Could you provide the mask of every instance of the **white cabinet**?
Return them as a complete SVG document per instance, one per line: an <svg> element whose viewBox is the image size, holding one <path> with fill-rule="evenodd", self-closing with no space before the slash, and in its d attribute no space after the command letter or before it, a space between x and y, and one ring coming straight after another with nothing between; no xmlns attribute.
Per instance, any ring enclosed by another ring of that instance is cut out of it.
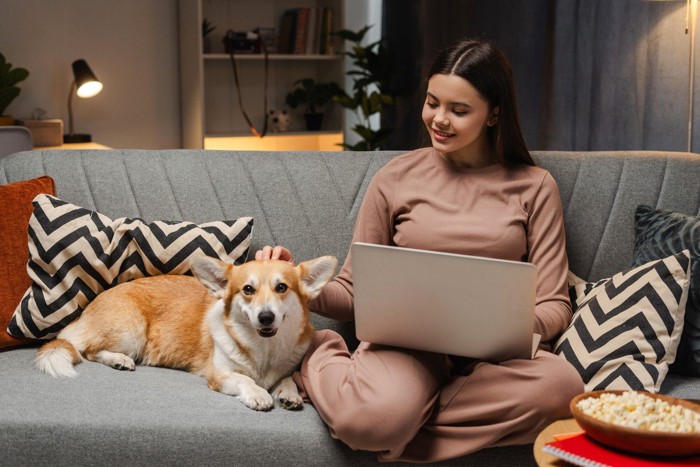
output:
<svg viewBox="0 0 700 467"><path fill-rule="evenodd" d="M312 8L319 13L326 7L332 11L333 30L343 29L344 0L179 0L179 32L181 104L183 135L183 147L188 148L200 148L208 146L219 148L227 147L225 138L252 136L242 113L238 100L230 56L225 52L222 40L227 31L245 32L260 28L274 28L279 35L281 18L287 10L298 8ZM268 109L286 109L285 98L298 79L311 78L322 82L334 81L342 86L344 82L344 62L342 52L343 43L334 37L334 53L326 54L269 54L267 63L268 85L267 89ZM265 61L262 54L237 54L236 61L244 108L255 126L262 131L265 117L263 108L265 93ZM327 141L329 135L337 134L342 143L343 111L338 104L329 104L322 129L313 135L305 131L302 108L292 109L292 123L288 133L277 134L268 132L266 138L277 138L281 135L298 137L315 135ZM205 18L215 28L208 36L211 49L203 53L202 23Z"/></svg>

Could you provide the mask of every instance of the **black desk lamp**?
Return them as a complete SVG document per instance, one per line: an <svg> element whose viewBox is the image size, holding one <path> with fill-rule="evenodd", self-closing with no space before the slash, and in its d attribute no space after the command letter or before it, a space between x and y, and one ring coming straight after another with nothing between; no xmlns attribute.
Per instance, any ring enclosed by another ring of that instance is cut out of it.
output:
<svg viewBox="0 0 700 467"><path fill-rule="evenodd" d="M63 136L63 143L78 143L91 142L91 134L78 134L74 133L72 106L73 95L76 94L82 98L89 98L95 96L102 90L103 86L89 67L85 60L79 59L72 63L74 78L69 91L68 102L69 126L69 132Z"/></svg>

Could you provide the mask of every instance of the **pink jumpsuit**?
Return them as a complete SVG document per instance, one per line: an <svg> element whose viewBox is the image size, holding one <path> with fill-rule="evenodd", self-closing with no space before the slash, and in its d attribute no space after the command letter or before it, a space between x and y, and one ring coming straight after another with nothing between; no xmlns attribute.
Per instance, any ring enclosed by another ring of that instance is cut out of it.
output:
<svg viewBox="0 0 700 467"><path fill-rule="evenodd" d="M318 331L295 380L329 427L331 434L354 449L375 451L382 461L401 460L417 462L434 462L464 455L488 446L531 443L541 429L553 421L569 415L568 404L571 398L584 390L581 378L569 363L541 348L532 360L512 360L496 364L452 358L439 354L362 343L354 353L349 352L342 338L332 330ZM357 218L353 241L390 245L531 262L538 267L535 332L542 335L542 342L551 341L566 328L572 316L566 287L567 263L561 203L556 183L546 170L528 165L510 169L500 164L478 169L458 169L433 148L424 148L395 158L377 172L369 186ZM350 321L353 317L353 286L350 256L337 276L311 305L313 311L331 318Z"/></svg>

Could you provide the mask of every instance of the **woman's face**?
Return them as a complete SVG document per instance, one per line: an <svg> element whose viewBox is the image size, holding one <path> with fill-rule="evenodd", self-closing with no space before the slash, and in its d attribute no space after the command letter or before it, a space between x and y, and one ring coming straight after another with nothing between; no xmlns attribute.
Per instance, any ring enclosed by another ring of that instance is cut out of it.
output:
<svg viewBox="0 0 700 467"><path fill-rule="evenodd" d="M487 101L468 81L456 75L435 74L429 80L426 98L422 113L423 120L430 135L433 147L455 163L475 167L485 166L493 163L486 134L487 126L493 126L497 121L498 108L491 110Z"/></svg>

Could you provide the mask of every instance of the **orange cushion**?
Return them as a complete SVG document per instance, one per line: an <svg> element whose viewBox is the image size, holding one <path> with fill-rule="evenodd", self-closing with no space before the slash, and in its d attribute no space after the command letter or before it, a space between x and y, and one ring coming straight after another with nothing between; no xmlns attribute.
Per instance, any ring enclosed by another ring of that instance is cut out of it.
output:
<svg viewBox="0 0 700 467"><path fill-rule="evenodd" d="M31 282L26 270L28 259L28 226L30 217L33 211L32 199L39 194L45 193L55 195L55 185L53 179L47 176L42 176L31 180L21 181L0 186L0 244L0 300L0 349L11 347L32 342L27 339L21 339L10 336L6 331L7 326L16 308Z"/></svg>

